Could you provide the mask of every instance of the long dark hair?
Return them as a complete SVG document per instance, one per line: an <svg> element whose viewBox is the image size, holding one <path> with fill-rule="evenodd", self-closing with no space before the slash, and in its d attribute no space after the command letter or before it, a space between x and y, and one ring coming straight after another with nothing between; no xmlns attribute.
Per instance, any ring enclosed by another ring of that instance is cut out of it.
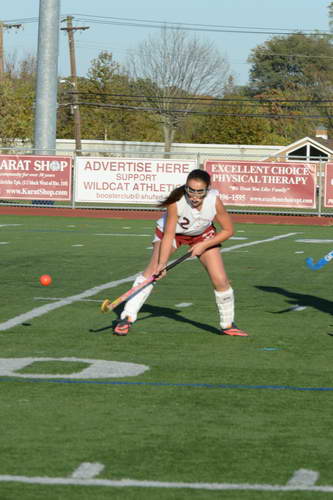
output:
<svg viewBox="0 0 333 500"><path fill-rule="evenodd" d="M161 201L158 205L160 208L169 206L169 205L178 201L185 195L185 184L176 188L170 193L166 199ZM211 180L210 176L207 172L200 169L193 169L189 174L187 178L187 182L192 179L199 180L205 183L207 189L209 188Z"/></svg>

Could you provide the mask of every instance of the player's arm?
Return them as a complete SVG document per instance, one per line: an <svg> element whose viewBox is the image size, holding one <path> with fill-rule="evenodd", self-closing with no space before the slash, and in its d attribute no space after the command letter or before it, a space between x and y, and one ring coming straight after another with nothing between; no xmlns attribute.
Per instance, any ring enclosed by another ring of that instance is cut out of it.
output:
<svg viewBox="0 0 333 500"><path fill-rule="evenodd" d="M218 197L216 200L216 215L214 221L218 223L221 229L215 236L212 240L216 240L212 244L221 243L225 241L231 237L234 233L234 229L232 221L230 216L222 202Z"/></svg>
<svg viewBox="0 0 333 500"><path fill-rule="evenodd" d="M216 197L216 214L214 220L221 228L214 237L206 240L197 244L192 247L192 256L200 255L206 250L211 247L221 243L225 241L231 237L234 233L233 224L231 218L220 199Z"/></svg>

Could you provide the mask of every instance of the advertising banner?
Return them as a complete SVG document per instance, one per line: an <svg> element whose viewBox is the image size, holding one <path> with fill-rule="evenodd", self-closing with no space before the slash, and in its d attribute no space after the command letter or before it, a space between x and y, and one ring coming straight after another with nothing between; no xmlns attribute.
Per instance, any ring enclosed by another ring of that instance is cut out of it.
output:
<svg viewBox="0 0 333 500"><path fill-rule="evenodd" d="M282 207L291 208L316 208L316 166L308 163L277 163L269 162L206 160L203 168L211 175L212 187L220 191L222 200L226 205L241 206Z"/></svg>
<svg viewBox="0 0 333 500"><path fill-rule="evenodd" d="M188 173L197 167L196 160L115 158L105 157L77 157L75 165L75 202L86 202L144 204L154 204L166 198L174 188L185 183Z"/></svg>
<svg viewBox="0 0 333 500"><path fill-rule="evenodd" d="M325 167L324 188L324 207L329 208L333 207L333 163L327 163Z"/></svg>
<svg viewBox="0 0 333 500"><path fill-rule="evenodd" d="M71 157L52 156L14 155L0 155L0 199L55 200L71 200Z"/></svg>

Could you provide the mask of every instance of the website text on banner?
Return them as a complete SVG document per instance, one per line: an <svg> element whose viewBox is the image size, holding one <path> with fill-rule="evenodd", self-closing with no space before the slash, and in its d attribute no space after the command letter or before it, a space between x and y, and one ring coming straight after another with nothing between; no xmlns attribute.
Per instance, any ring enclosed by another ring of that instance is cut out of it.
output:
<svg viewBox="0 0 333 500"><path fill-rule="evenodd" d="M211 174L212 186L222 192L221 199L226 205L247 206L303 208L316 208L316 168L315 164L301 163L243 162L212 160L205 160L204 169Z"/></svg>
<svg viewBox="0 0 333 500"><path fill-rule="evenodd" d="M71 157L49 156L36 156L4 155L0 155L0 197L1 199L58 200L71 200Z"/></svg>
<svg viewBox="0 0 333 500"><path fill-rule="evenodd" d="M333 207L333 163L327 163L325 166L325 176L324 180L325 184L324 183L325 188L324 193L324 207L329 208Z"/></svg>
<svg viewBox="0 0 333 500"><path fill-rule="evenodd" d="M76 170L75 197L75 202L87 202L143 204L155 204L165 198L176 187L184 183L189 172L198 167L195 160L159 159L108 158L104 157L93 158L89 157L77 157L75 165Z"/></svg>

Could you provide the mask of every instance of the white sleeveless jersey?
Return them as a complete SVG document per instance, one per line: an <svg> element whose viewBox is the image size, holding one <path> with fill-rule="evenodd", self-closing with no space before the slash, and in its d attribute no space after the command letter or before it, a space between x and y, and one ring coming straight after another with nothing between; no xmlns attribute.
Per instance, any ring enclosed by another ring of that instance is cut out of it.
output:
<svg viewBox="0 0 333 500"><path fill-rule="evenodd" d="M216 214L216 200L220 193L216 190L209 190L205 198L200 211L192 207L189 202L185 194L180 200L176 202L178 219L176 229L176 234L185 234L191 236L201 235L211 224ZM156 222L157 226L163 233L166 221L167 214L166 214Z"/></svg>

